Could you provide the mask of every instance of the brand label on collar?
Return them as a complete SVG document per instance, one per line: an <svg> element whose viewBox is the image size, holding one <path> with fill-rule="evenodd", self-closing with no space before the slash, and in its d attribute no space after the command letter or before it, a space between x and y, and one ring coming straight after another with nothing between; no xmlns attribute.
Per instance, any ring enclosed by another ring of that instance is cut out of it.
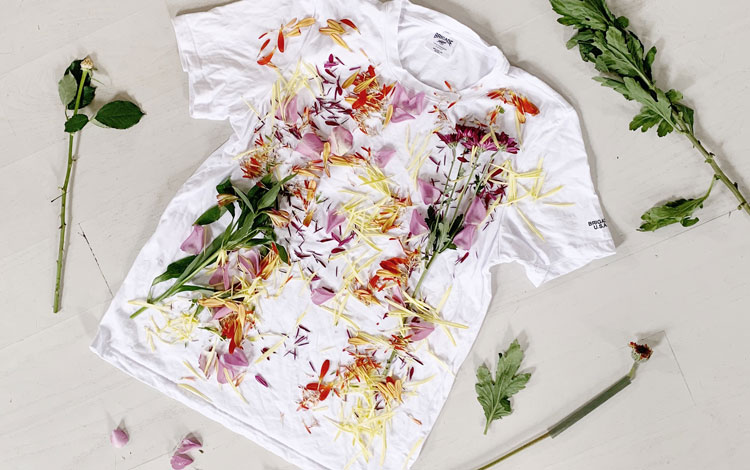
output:
<svg viewBox="0 0 750 470"><path fill-rule="evenodd" d="M442 57L449 58L454 52L456 45L456 41L446 32L435 32L427 41L425 45L429 49L434 53Z"/></svg>

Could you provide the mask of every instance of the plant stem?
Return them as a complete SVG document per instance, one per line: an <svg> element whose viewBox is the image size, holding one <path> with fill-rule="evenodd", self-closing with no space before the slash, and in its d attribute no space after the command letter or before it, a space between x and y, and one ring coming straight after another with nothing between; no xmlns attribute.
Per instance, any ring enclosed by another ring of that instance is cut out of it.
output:
<svg viewBox="0 0 750 470"><path fill-rule="evenodd" d="M747 199L739 189L737 184L731 181L720 167L716 161L713 153L708 151L684 122L680 119L680 124L685 127L683 132L687 138L692 144L703 156L707 164L709 164L714 172L716 179L720 180L732 193L740 204L737 207L738 210L743 210L750 216L750 205Z"/></svg>
<svg viewBox="0 0 750 470"><path fill-rule="evenodd" d="M74 133L69 133L67 165L65 177L61 192L60 228L58 254L56 269L56 280L53 305L53 313L59 312L60 308L61 287L65 241L66 223L66 208L68 189L72 168L74 161L73 155ZM77 94L74 109L73 116L77 115L84 85L88 70L83 68Z"/></svg>
<svg viewBox="0 0 750 470"><path fill-rule="evenodd" d="M515 454L548 437L552 438L556 437L586 416L625 388L632 383L635 377L635 373L640 362L635 360L629 372L617 381L583 405L552 426L543 434L502 455L502 456L476 470L485 470L491 467Z"/></svg>

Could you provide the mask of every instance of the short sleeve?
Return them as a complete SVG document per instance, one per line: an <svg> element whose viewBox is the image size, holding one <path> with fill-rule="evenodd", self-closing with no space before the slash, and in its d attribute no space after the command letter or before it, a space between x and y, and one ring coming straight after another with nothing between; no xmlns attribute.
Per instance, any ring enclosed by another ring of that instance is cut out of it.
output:
<svg viewBox="0 0 750 470"><path fill-rule="evenodd" d="M516 180L516 202L503 207L498 217L499 225L497 230L495 263L517 262L523 265L530 281L536 286L577 269L594 260L614 254L614 245L593 184L587 155L577 114L575 110L544 84L535 79L542 92L534 95L539 100L540 116L529 116L525 125L523 150L513 160L513 171L520 176ZM515 195L508 194L510 201Z"/></svg>
<svg viewBox="0 0 750 470"><path fill-rule="evenodd" d="M294 28L296 22L314 16L316 2L309 0L276 0L263 2L240 1L201 12L179 14L173 20L182 68L188 75L190 111L192 117L219 120L226 120L233 108L248 110L245 101L252 102L270 91L271 84L278 76L274 68L295 62L300 56L310 29L310 25ZM281 38L279 33L282 28L289 34Z"/></svg>

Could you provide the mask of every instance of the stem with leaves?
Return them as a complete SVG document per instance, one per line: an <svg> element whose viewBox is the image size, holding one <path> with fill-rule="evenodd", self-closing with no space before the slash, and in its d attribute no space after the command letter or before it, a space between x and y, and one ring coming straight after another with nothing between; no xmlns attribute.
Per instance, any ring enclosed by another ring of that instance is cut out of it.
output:
<svg viewBox="0 0 750 470"><path fill-rule="evenodd" d="M616 17L610 10L605 0L549 0L553 8L560 16L558 23L575 27L577 32L567 43L568 49L577 46L583 61L592 62L601 75L593 79L620 93L628 100L636 101L642 105L640 113L634 117L629 126L631 130L640 129L644 132L653 127L657 128L657 134L661 137L675 131L685 136L698 151L714 173L714 178L724 184L738 201L737 210L741 210L750 215L750 204L736 182L732 181L722 169L716 159L716 155L705 148L695 134L694 125L694 111L681 102L683 95L673 88L666 92L656 86L652 76L652 66L657 52L654 46L645 53L643 43L632 31L628 30L629 20L623 16ZM674 223L688 226L697 222L698 218L691 218L692 213L703 205L705 198L679 199L651 209L642 216L644 223L639 230L652 231Z"/></svg>

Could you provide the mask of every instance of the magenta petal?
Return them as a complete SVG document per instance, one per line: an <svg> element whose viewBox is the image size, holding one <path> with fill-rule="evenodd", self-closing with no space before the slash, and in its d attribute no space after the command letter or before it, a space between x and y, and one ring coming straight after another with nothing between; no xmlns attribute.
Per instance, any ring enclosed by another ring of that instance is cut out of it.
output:
<svg viewBox="0 0 750 470"><path fill-rule="evenodd" d="M427 322L417 317L411 319L408 325L411 334L410 341L419 341L426 338L434 331L435 327L434 323Z"/></svg>
<svg viewBox="0 0 750 470"><path fill-rule="evenodd" d="M335 229L341 225L346 221L346 216L337 212L337 211L333 210L328 213L327 220L326 232L331 233Z"/></svg>
<svg viewBox="0 0 750 470"><path fill-rule="evenodd" d="M351 150L353 142L353 137L351 132L343 126L338 126L333 129L330 137L331 151L334 155L343 155Z"/></svg>
<svg viewBox="0 0 750 470"><path fill-rule="evenodd" d="M324 287L318 287L311 290L311 298L312 302L316 305L321 305L335 296L335 293L331 289Z"/></svg>
<svg viewBox="0 0 750 470"><path fill-rule="evenodd" d="M176 452L177 454L181 454L189 451L195 449L201 448L203 444L193 437L185 437L181 442Z"/></svg>
<svg viewBox="0 0 750 470"><path fill-rule="evenodd" d="M180 246L180 249L185 252L196 255L204 249L206 240L205 235L205 228L200 225L194 225L191 233Z"/></svg>
<svg viewBox="0 0 750 470"><path fill-rule="evenodd" d="M418 178L417 182L419 191L421 195L422 199L425 204L430 205L435 202L436 202L441 192L434 186L428 182Z"/></svg>
<svg viewBox="0 0 750 470"><path fill-rule="evenodd" d="M123 430L119 428L112 430L110 437L111 444L116 448L121 448L125 446L129 441L129 437L127 433Z"/></svg>
<svg viewBox="0 0 750 470"><path fill-rule="evenodd" d="M295 150L308 158L315 159L319 157L323 149L323 142L315 133L306 133L301 138Z"/></svg>
<svg viewBox="0 0 750 470"><path fill-rule="evenodd" d="M410 222L410 236L415 235L419 235L428 231L428 227L426 224L424 216L422 216L418 210L413 210Z"/></svg>
<svg viewBox="0 0 750 470"><path fill-rule="evenodd" d="M476 225L466 225L456 236L453 241L456 246L465 250L469 250L473 243L474 235L476 231Z"/></svg>
<svg viewBox="0 0 750 470"><path fill-rule="evenodd" d="M381 168L385 167L395 155L396 153L395 149L389 148L382 148L373 154L373 159L376 165Z"/></svg>
<svg viewBox="0 0 750 470"><path fill-rule="evenodd" d="M193 463L193 459L189 456L181 453L177 453L172 456L170 463L173 470L179 470L183 469L192 463Z"/></svg>
<svg viewBox="0 0 750 470"><path fill-rule="evenodd" d="M470 225L478 225L485 219L487 212L486 208L483 201L479 197L475 197L472 201L466 213L465 224Z"/></svg>

